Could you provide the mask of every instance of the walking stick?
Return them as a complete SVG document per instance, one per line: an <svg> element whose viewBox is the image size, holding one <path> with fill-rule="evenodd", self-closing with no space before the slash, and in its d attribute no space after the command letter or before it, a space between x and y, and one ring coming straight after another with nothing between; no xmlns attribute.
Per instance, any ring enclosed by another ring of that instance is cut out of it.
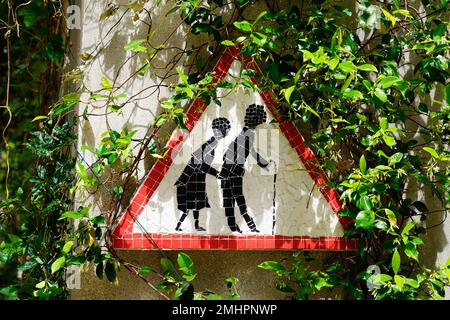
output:
<svg viewBox="0 0 450 320"><path fill-rule="evenodd" d="M275 170L273 184L274 188L273 203L273 217L272 215L273 220L272 235L276 234L275 233L276 217L276 205L275 201L276 197L276 186L277 170L277 166L276 162L274 162L274 166Z"/></svg>

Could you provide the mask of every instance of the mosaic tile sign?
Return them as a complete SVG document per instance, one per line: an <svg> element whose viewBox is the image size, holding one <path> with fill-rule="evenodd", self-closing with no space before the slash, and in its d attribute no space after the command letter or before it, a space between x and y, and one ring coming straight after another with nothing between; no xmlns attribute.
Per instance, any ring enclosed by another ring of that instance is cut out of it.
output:
<svg viewBox="0 0 450 320"><path fill-rule="evenodd" d="M207 106L200 98L188 109L186 126L189 131L176 130L166 146L168 150L163 158L157 160L132 198L113 234L114 247L120 249L202 249L245 250L296 249L315 250L354 250L357 244L356 240L343 238L344 230L353 222L336 214L342 208L337 191L326 186L327 178L296 127L290 121L281 121L276 112L276 104L269 92L262 92L242 86L236 86L232 89L218 89L217 94L220 104L212 102ZM233 84L241 80L242 70L249 69L261 72L254 61L243 59L238 48L227 48L214 70L214 82L225 81ZM258 76L251 79L257 85Z"/></svg>

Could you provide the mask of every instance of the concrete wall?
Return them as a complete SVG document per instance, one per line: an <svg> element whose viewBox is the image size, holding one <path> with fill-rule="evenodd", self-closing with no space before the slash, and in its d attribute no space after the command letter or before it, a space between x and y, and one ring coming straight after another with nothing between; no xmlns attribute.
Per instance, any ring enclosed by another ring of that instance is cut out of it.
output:
<svg viewBox="0 0 450 320"><path fill-rule="evenodd" d="M100 88L101 77L105 76L116 83L123 83L136 71L142 61L123 50L124 45L135 39L144 39L147 35L149 22L156 31L153 40L154 45L162 43L170 35L164 47L173 49L166 50L154 63L159 68L143 77L125 83L123 87L128 96L138 93L138 101L125 107L121 114L112 114L105 112L105 107L100 103L88 106L89 120L81 120L79 124L79 146L84 145L95 147L101 139L100 135L107 129L114 129L119 131L126 125L131 129L139 129L138 138L143 136L149 123L160 111L159 102L172 95L166 86L157 91L145 89L159 83L163 75L169 70L170 77L164 80L161 84L168 86L178 81L174 70L166 67L167 61L174 59L174 65L185 65L193 62L177 59L179 52L175 47L188 48L193 44L202 42L204 38L188 35L186 27L181 24L178 15L165 15L171 6L149 7L150 17L143 13L140 17L143 21L133 21L133 15L121 9L114 15L101 22L99 18L106 8L106 1L82 0L82 30L73 32L73 41L74 61L80 64L79 54L88 53L98 54L97 58L82 65L84 76L84 85L93 91ZM253 251L249 252L217 251L189 251L199 274L195 284L196 290L208 289L221 293L226 293L225 278L231 276L239 278L239 287L242 298L249 299L281 299L285 296L273 288L275 278L272 272L260 270L257 265L266 260L278 260L290 257L292 252L284 251ZM157 299L161 297L153 291L141 280L122 268L119 287L97 279L94 272L82 273L81 288L72 291L72 299ZM424 251L427 264L431 266L437 261L445 263L446 257L450 256L450 247L446 236L450 231L450 223L446 222L430 230L426 247ZM125 259L140 265L157 266L161 257L157 251L121 251L120 253ZM95 210L106 211L111 200L104 192L99 192L95 197L78 199L79 203L92 202ZM152 162L147 158L140 164L138 176L131 187L126 192L130 195L136 189L138 182L151 166ZM440 205L425 194L420 195L432 209ZM438 224L444 218L438 214L433 214L429 220L428 225ZM93 159L88 151L79 151L89 164ZM313 256L323 259L333 253L312 253ZM176 257L177 252L171 250L168 257ZM83 112L86 105L81 105L78 111ZM244 16L252 16L250 11Z"/></svg>

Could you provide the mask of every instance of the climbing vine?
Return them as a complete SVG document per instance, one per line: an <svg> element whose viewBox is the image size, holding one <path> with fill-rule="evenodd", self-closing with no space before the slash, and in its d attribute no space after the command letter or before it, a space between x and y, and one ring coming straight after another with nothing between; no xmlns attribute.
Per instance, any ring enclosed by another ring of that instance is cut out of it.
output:
<svg viewBox="0 0 450 320"><path fill-rule="evenodd" d="M448 1L422 1L414 5L406 1L381 2L362 0L348 6L334 1L227 1L218 0L136 1L126 4L108 3L99 17L99 24L116 21L99 44L91 52L82 52L76 66L66 30L63 5L57 1L2 1L0 7L2 36L1 89L2 108L0 122L2 127L0 205L0 295L4 298L66 298L65 273L70 266L81 266L114 283L118 282L118 270L125 268L167 299L239 299L237 278L225 279L229 294L223 295L194 288L197 271L188 255L180 252L175 263L162 252L160 266L139 266L123 259L112 247L111 234L137 180L141 178L139 167L144 158L155 160L165 154L166 129L185 128L185 110L198 96L206 103L220 103L216 88L233 89L233 84L225 82L213 83L212 68L226 46L239 46L243 55L256 60L264 72L256 85L249 79L255 75L253 70L243 70L236 85L271 91L277 103L277 112L297 125L330 178L329 185L340 190L345 209L338 214L355 220L345 236L359 238L359 252L329 253L319 269L312 268L313 253L296 253L287 261L266 261L259 266L276 274L276 287L294 299L308 299L328 288L338 297L356 299L441 299L450 278L450 260L434 268L425 267L421 254L425 233L444 222L449 208L450 172L450 109ZM144 133L127 127L107 129L97 146L77 146L76 125L100 114L120 116L132 105L139 105L142 96L159 95L164 87L174 94L160 103L162 109ZM112 79L101 76L99 89L91 89L85 82L84 73L98 59L109 34L115 32L126 19L142 22L147 34L122 45L127 57ZM168 7L167 16L180 18L166 39L155 41L158 30L153 24L152 9ZM131 94L124 89L130 81L150 75L155 81L140 92ZM195 41L183 47L172 46L171 37L183 27ZM92 201L101 192L110 198L108 207L93 207ZM130 76L121 77L131 61L135 63ZM424 195L411 195L411 188L418 188ZM160 278L159 284L149 280L150 273ZM162 66L155 60L169 56ZM173 84L173 75L180 80Z"/></svg>

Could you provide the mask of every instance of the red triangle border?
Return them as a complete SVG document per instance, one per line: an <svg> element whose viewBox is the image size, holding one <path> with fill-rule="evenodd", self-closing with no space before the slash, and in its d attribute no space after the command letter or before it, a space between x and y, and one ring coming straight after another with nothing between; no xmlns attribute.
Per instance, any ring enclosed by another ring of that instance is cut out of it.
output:
<svg viewBox="0 0 450 320"><path fill-rule="evenodd" d="M132 233L133 224L138 218L154 192L158 187L178 151L177 147L181 145L188 135L173 135L166 145L167 151L164 157L157 160L132 198L131 202L114 231L112 237L114 249L212 249L235 250L272 250L276 249L325 250L357 250L359 240L333 236L318 237L300 236L266 235L202 235L180 234L154 234ZM279 123L279 127L297 153L305 168L327 201L345 229L354 224L353 220L347 217L342 217L337 214L342 208L338 192L334 189L325 185L329 180L310 148L305 145L303 137L296 127L289 121L283 121L275 112L275 101L267 90L260 93L268 109ZM225 78L232 63L236 60L243 61L245 68L254 70L262 76L262 71L254 61L248 58L243 58L240 47L227 47L215 67L213 82L218 82ZM186 127L191 131L207 107L201 98L197 98L188 110ZM258 84L258 77L250 77L254 84Z"/></svg>

